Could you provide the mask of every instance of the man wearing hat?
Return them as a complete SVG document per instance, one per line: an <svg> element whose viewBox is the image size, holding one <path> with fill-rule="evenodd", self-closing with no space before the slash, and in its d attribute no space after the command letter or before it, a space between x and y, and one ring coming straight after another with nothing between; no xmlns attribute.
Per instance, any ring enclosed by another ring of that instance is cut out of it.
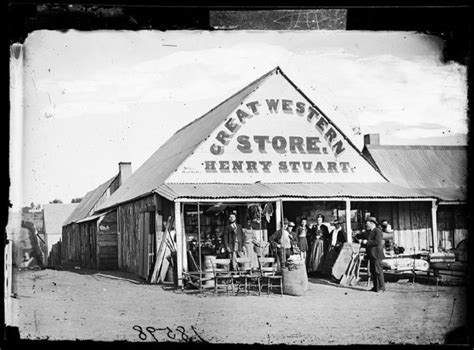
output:
<svg viewBox="0 0 474 350"><path fill-rule="evenodd" d="M331 247L337 247L341 246L345 241L346 243L346 238L347 236L342 227L342 223L338 220L336 219L332 224L335 228L332 230L330 235Z"/></svg>
<svg viewBox="0 0 474 350"><path fill-rule="evenodd" d="M236 258L243 255L244 250L245 238L241 225L237 224L236 220L237 216L235 211L232 211L229 215L228 220L228 224L224 227L223 234L224 245L227 252L231 261L231 266L233 270L237 270L237 265Z"/></svg>
<svg viewBox="0 0 474 350"><path fill-rule="evenodd" d="M373 287L370 291L380 292L384 292L385 288L382 261L384 259L383 244L383 232L377 227L378 223L375 217L366 217L366 238L358 241L365 246L370 265L370 270L373 281Z"/></svg>
<svg viewBox="0 0 474 350"><path fill-rule="evenodd" d="M282 228L273 233L269 238L269 242L271 243L273 248L276 248L277 254L277 259L279 260L280 266L288 259L292 252L292 249L294 244L292 235L290 233L291 227L289 230L289 224L296 225L292 222L289 222L287 218L284 218L282 225Z"/></svg>

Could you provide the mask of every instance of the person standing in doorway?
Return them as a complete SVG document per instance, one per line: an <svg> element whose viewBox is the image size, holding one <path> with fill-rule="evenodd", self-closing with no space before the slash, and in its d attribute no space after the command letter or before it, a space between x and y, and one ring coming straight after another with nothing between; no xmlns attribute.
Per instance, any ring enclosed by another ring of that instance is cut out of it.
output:
<svg viewBox="0 0 474 350"><path fill-rule="evenodd" d="M298 247L300 251L301 258L305 261L306 261L306 256L308 249L308 244L307 237L309 233L309 228L307 225L307 221L306 217L302 217L300 222L300 226L297 229L295 235L295 239L297 242Z"/></svg>
<svg viewBox="0 0 474 350"><path fill-rule="evenodd" d="M384 259L383 238L383 234L380 228L377 227L378 223L375 217L368 217L366 220L366 230L365 238L358 241L366 247L367 256L369 260L371 274L373 281L373 287L370 291L379 292L384 292L385 290L384 276L383 272L382 261Z"/></svg>
<svg viewBox="0 0 474 350"><path fill-rule="evenodd" d="M244 255L244 250L245 238L242 227L236 222L237 218L235 212L230 212L228 219L228 224L224 228L223 235L225 248L231 260L231 266L233 270L237 270L237 263L236 258Z"/></svg>
<svg viewBox="0 0 474 350"><path fill-rule="evenodd" d="M347 241L347 236L344 230L340 221L336 220L331 224L335 227L332 231L330 235L330 246L333 247L340 247L343 243Z"/></svg>
<svg viewBox="0 0 474 350"><path fill-rule="evenodd" d="M329 237L329 231L327 225L323 224L324 220L324 216L320 214L317 217L317 222L312 231L311 235L312 237L311 242L310 253L307 262L308 272L321 272L322 265L324 256L326 249L327 241Z"/></svg>

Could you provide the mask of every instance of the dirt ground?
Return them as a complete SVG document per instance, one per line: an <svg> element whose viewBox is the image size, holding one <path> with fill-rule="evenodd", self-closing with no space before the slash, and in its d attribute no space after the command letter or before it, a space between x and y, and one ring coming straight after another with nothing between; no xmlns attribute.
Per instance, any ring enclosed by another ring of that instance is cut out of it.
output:
<svg viewBox="0 0 474 350"><path fill-rule="evenodd" d="M302 297L272 295L268 296L221 296L186 294L161 286L134 283L130 281L110 278L95 273L49 270L17 272L17 296L14 300L14 324L18 325L21 339L80 340L175 341L201 341L215 343L246 343L303 345L374 344L427 344L444 343L447 333L466 324L466 302L465 287L455 286L439 286L439 297L435 297L435 286L408 282L387 283L385 294L369 292L365 286L347 288L336 285L324 280L310 279L309 291Z"/></svg>

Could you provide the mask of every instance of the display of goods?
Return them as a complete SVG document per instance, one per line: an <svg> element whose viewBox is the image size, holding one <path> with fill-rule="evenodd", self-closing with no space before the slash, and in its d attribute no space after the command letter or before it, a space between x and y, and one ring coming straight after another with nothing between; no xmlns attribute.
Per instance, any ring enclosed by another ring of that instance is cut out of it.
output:
<svg viewBox="0 0 474 350"><path fill-rule="evenodd" d="M306 269L304 263L300 263L296 264L294 263L282 268L282 273L283 293L286 294L296 296L303 296L308 288L308 281Z"/></svg>
<svg viewBox="0 0 474 350"><path fill-rule="evenodd" d="M292 254L287 260L288 263L298 263L303 261L301 255L299 254Z"/></svg>
<svg viewBox="0 0 474 350"><path fill-rule="evenodd" d="M382 266L389 269L397 271L397 272L414 270L419 271L428 271L431 265L427 261L423 259L403 258L390 258L388 259L382 259Z"/></svg>
<svg viewBox="0 0 474 350"><path fill-rule="evenodd" d="M440 262L454 262L456 261L455 256L455 254L451 252L435 252L437 253L433 253L429 254L429 260L431 263Z"/></svg>

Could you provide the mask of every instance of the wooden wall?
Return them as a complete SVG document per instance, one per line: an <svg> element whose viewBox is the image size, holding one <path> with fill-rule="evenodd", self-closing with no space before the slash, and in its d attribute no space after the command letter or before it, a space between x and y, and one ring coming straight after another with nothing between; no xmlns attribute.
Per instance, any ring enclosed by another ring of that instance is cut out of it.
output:
<svg viewBox="0 0 474 350"><path fill-rule="evenodd" d="M68 263L76 264L81 267L94 269L97 268L97 220L92 220L81 223L73 223L63 228L61 253L63 262Z"/></svg>
<svg viewBox="0 0 474 350"><path fill-rule="evenodd" d="M54 244L53 244L48 256L48 266L53 267L57 267L61 265L62 255L61 250L62 242L60 241Z"/></svg>
<svg viewBox="0 0 474 350"><path fill-rule="evenodd" d="M432 238L431 202L418 201L408 202L354 202L351 208L356 209L367 210L380 221L384 219L388 220L394 231L394 242L399 246L405 248L405 253L422 250L429 250L433 247Z"/></svg>
<svg viewBox="0 0 474 350"><path fill-rule="evenodd" d="M75 263L79 264L80 260L80 246L81 246L80 242L79 227L77 223L73 223L63 227L62 236L62 247L61 251L62 257L62 261L68 263Z"/></svg>
<svg viewBox="0 0 474 350"><path fill-rule="evenodd" d="M392 226L394 233L394 242L399 246L404 247L406 253L422 250L431 250L433 245L432 240L431 203L430 202L413 201L415 202L382 202L378 203L378 212L376 215L379 220L387 219Z"/></svg>
<svg viewBox="0 0 474 350"><path fill-rule="evenodd" d="M117 224L117 211L113 211L102 217L104 218L98 222L99 228L97 238L97 244L98 268L105 270L116 270L118 267L118 247Z"/></svg>
<svg viewBox="0 0 474 350"><path fill-rule="evenodd" d="M437 220L439 242L438 243L441 249L447 250L456 248L461 241L467 238L468 233L467 226L467 205L438 205Z"/></svg>
<svg viewBox="0 0 474 350"><path fill-rule="evenodd" d="M118 206L118 220L117 222L121 249L120 250L121 270L123 270L135 273L143 277L143 272L140 268L140 265L143 258L142 254L143 238L143 215L139 214L148 207L153 207L155 203L153 195Z"/></svg>
<svg viewBox="0 0 474 350"><path fill-rule="evenodd" d="M81 267L96 269L98 265L97 262L97 218L96 220L92 220L81 223L79 223L80 241L80 261Z"/></svg>
<svg viewBox="0 0 474 350"><path fill-rule="evenodd" d="M155 249L152 239L158 240L162 237L163 223L170 215L173 215L173 203L157 195L151 195L128 203L123 204L118 207L117 219L119 254L119 269L134 273L144 278L148 278L149 269L153 264L153 260L148 257L148 249ZM152 227L156 232L149 232Z"/></svg>

